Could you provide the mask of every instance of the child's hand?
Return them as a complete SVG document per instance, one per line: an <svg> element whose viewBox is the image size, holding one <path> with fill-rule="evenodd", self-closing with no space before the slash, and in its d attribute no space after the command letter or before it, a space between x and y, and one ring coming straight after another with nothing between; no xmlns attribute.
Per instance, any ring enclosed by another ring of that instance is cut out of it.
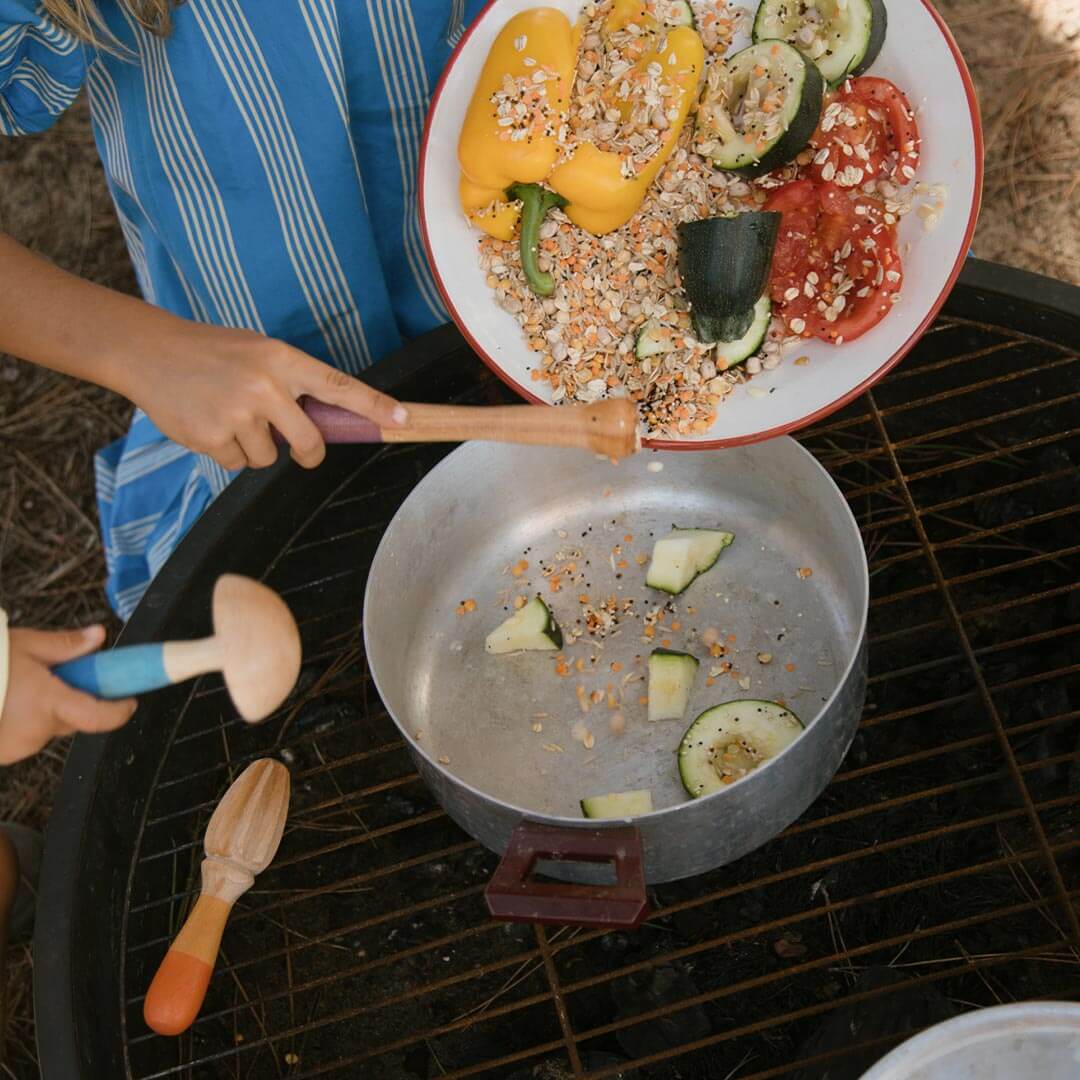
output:
<svg viewBox="0 0 1080 1080"><path fill-rule="evenodd" d="M179 331L152 360L131 372L122 391L148 414L163 433L190 449L209 455L226 469L269 466L279 457L269 428L274 427L291 446L292 457L306 468L321 463L326 452L321 434L296 401L302 395L345 408L387 427L406 423L407 413L394 399L284 343L253 332L176 320Z"/></svg>
<svg viewBox="0 0 1080 1080"><path fill-rule="evenodd" d="M104 643L105 633L103 626L92 626L79 630L53 632L13 628L9 634L9 666L7 691L0 717L0 765L6 765L32 755L44 747L51 738L76 732L105 732L121 727L135 711L136 700L104 701L70 687L50 672L50 667L98 649Z"/></svg>

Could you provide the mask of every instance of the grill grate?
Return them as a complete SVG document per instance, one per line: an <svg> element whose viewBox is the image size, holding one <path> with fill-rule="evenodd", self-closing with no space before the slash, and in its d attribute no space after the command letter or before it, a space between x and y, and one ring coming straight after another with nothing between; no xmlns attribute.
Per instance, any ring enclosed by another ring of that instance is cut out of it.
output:
<svg viewBox="0 0 1080 1080"><path fill-rule="evenodd" d="M422 785L369 680L356 625L365 573L386 521L442 450L383 448L355 456L356 469L277 556L265 579L285 594L301 622L306 660L300 693L278 719L256 728L235 721L219 681L203 679L187 697L152 788L125 898L122 977L127 1076L137 1080L159 1077L600 1078L853 1077L907 1034L964 1009L1030 997L1076 997L1080 967L1080 749L1078 717L1077 356L1060 345L977 321L941 318L900 370L848 408L801 436L839 483L860 522L872 565L871 676L862 724L840 774L802 818L761 851L698 879L654 887L652 916L635 934L494 924L485 914L481 892L496 859L452 825ZM172 1042L145 1033L141 995L193 897L206 821L225 786L253 757L277 753L293 771L293 806L279 857L235 910L204 1011L189 1034ZM470 396L493 393L489 380Z"/></svg>

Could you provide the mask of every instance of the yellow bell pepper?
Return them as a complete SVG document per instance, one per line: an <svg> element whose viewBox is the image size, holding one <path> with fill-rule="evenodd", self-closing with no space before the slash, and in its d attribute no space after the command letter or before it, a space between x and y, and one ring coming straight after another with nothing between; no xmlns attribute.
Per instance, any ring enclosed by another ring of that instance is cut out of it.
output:
<svg viewBox="0 0 1080 1080"><path fill-rule="evenodd" d="M611 33L623 29L632 23L644 30L651 30L658 24L654 15L649 12L650 5L649 0L614 0L612 7L604 23L605 32Z"/></svg>
<svg viewBox="0 0 1080 1080"><path fill-rule="evenodd" d="M630 219L642 203L650 186L674 149L690 109L696 99L699 81L704 67L704 47L696 31L688 27L679 27L667 33L663 50L652 49L639 60L637 68L644 74L650 63L659 63L662 68L661 82L672 86L675 92L665 100L665 106L668 124L659 150L632 179L623 174L623 156L613 152L600 150L590 142L579 145L570 159L554 169L548 178L547 184L570 202L564 211L576 225L596 235L602 235L620 227Z"/></svg>
<svg viewBox="0 0 1080 1080"><path fill-rule="evenodd" d="M521 208L507 204L505 190L515 183L541 182L550 172L556 158L558 128L564 120L575 67L580 34L561 11L547 6L521 12L506 24L493 43L468 108L458 144L458 157L462 172L460 195L463 208L473 224L501 240L511 237Z"/></svg>
<svg viewBox="0 0 1080 1080"><path fill-rule="evenodd" d="M462 206L470 223L496 239L503 240L511 240L522 210L519 202L506 202L504 191L482 187L475 184L464 174L460 178L459 193Z"/></svg>

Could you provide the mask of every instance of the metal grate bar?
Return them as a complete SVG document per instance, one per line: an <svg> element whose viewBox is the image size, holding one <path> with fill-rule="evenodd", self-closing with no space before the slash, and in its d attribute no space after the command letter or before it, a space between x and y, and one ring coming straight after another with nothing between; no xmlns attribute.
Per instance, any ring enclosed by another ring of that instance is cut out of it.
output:
<svg viewBox="0 0 1080 1080"><path fill-rule="evenodd" d="M352 790L348 795L343 795L300 809L290 820L290 826L297 824L313 814L340 806L347 807L352 803L382 792L413 783L419 779L419 775L413 772L361 789ZM148 825L154 825L211 810L217 805L218 800L213 799L194 804L188 809L161 815L148 821ZM197 840L192 842L179 844L168 850L170 854L192 846L199 846ZM318 774L341 766L336 761L327 763L326 769L318 769ZM140 862L153 861L154 855L147 855ZM290 749L295 743L285 744Z"/></svg>
<svg viewBox="0 0 1080 1080"><path fill-rule="evenodd" d="M1039 848L1016 853L828 904L709 940L680 954L674 953L635 966L616 969L601 976L566 985L565 992L572 993L642 971L656 964L668 962L832 915L883 899L982 874L1040 858ZM347 979L429 952L440 951L471 937L501 929L500 924L489 921L466 931L397 951L371 961L342 969L333 975L291 985L288 990L262 995L245 1003L201 1014L196 1024L204 1025L249 1008L322 987L329 987ZM425 987L416 994L430 993L458 983L467 978L478 978L496 971L521 965L538 959L542 960L554 988L559 986L553 960L555 954L572 946L579 946L604 935L602 931L587 933L565 943L555 943L554 951L537 927L538 948L521 952ZM564 1033L571 1032L561 992L554 996L557 1011L561 1011ZM366 1011L394 1004L398 997L366 1004ZM686 907L677 906L655 912L651 919L662 918ZM1080 839L1059 845L1057 850L1068 851L1080 848ZM133 1044L155 1038L149 1033L130 1040ZM246 965L232 964L223 970L236 971ZM576 1037L580 1040L598 1033L588 1032ZM144 997L130 999L129 1004L138 1004Z"/></svg>
<svg viewBox="0 0 1080 1080"><path fill-rule="evenodd" d="M819 969L846 959L904 945L910 940L919 940L939 934L951 933L997 919L1047 907L1052 901L1046 897L1034 900L899 935L723 987L574 1035L576 1043L664 1017L684 1009L781 981L803 972ZM407 1000L412 1000L417 992L405 992L375 1004L367 1004L323 1017L303 1025L292 1025L262 1039L246 1041L233 1049L203 1056L204 1062L245 1054L282 1041ZM826 1002L706 1038L658 1055L650 1055L622 1065L620 1070L647 1065L678 1055L835 1008L837 1002ZM388 1044L369 1048L362 1053L334 1063L333 1069L353 1065L471 1026L475 1018L465 1018L428 1029ZM974 961L924 977L924 981L933 982L967 970L1045 951L1048 945L1043 943L995 960ZM484 1014L484 1020L505 1016L551 1000L551 991L494 1008ZM421 995L458 983L471 976L468 972L420 988ZM896 986L848 996L846 1004L895 992ZM533 1049L528 1056L563 1046L559 1043L547 1043L544 1051ZM180 1067L153 1074L146 1080L179 1072ZM1078 939L1068 939L1058 945L1076 945ZM603 1070L592 1075L602 1077L612 1074ZM573 984L565 989L568 994L579 988Z"/></svg>
<svg viewBox="0 0 1080 1080"><path fill-rule="evenodd" d="M953 794L1005 778L1009 771L1003 768L986 774L932 787L884 801L839 812L826 817L803 822L790 826L779 835L785 837L839 823L852 821L873 813L906 805L936 796ZM397 822L374 832L355 837L276 862L277 869L310 861L320 856L338 852L370 842L379 838L446 817L442 810L431 810L420 816ZM168 895L131 907L131 912L136 913L164 906L189 897L199 887L193 882L187 886ZM234 916L234 922L245 917L243 912ZM257 914L260 909L254 909L245 913ZM188 850L196 845L188 844Z"/></svg>
<svg viewBox="0 0 1080 1080"><path fill-rule="evenodd" d="M514 1064L540 1056L562 1048L562 1042L555 1041L545 1043L465 1069L441 1073L440 1080L458 1080L500 1067ZM371 1054L334 1061L317 1069L294 1075L297 1080L306 1080L358 1064L375 1056ZM398 1045L381 1052L386 1054L392 1050L403 1049L415 1044L416 1040L401 1040ZM440 1031L433 1035L426 1036L429 1040L447 1032Z"/></svg>
<svg viewBox="0 0 1080 1080"><path fill-rule="evenodd" d="M1026 342L1014 340L1008 340L941 360L916 366L898 368L890 378L891 383L901 382L917 374L923 376L975 360L981 359L1007 349L1022 347ZM1046 342L1037 342L1045 346Z"/></svg>
<svg viewBox="0 0 1080 1080"><path fill-rule="evenodd" d="M471 938L492 932L499 925L488 922L471 929L394 952L367 962L343 970L333 975L292 984L288 989L249 1000L241 1004L199 1015L197 1023L204 1024L241 1011L308 991L331 986L357 975L380 969L427 952L443 949ZM543 950L539 948L521 952L514 955L426 985L423 992L431 993L517 965L542 957ZM416 996L413 991L407 991L390 997L367 1003L359 1009L361 1013L392 1006L406 1000L413 1000ZM150 1032L130 1039L132 1045L154 1039L156 1034ZM230 970L238 971L237 965L232 965ZM131 1003L137 1004L140 998L135 998Z"/></svg>
<svg viewBox="0 0 1080 1080"><path fill-rule="evenodd" d="M868 686L878 686L893 680L953 665L956 661L965 659L963 653L950 653L933 659L872 675L868 677ZM1080 630L1080 624L1072 624L1020 638L1011 641L985 646L973 651L976 656L982 657L1032 644L1049 641L1070 636Z"/></svg>
<svg viewBox="0 0 1080 1080"><path fill-rule="evenodd" d="M1007 767L982 775L935 786L816 819L798 822L783 831L779 837L788 837L838 823L852 821L868 815L941 795L953 794L1002 779L1011 774ZM447 817L442 810L433 810L426 813L362 835L279 861L275 864L278 869L310 861L317 857L364 844L406 829ZM166 905L189 897L197 886L193 883L190 887L131 908L132 913ZM1051 764L1050 758L1017 767L1022 771L1029 771ZM1026 685L1045 676L1037 676L1006 684L1002 688ZM257 914L259 908L234 915L234 922L243 918L245 914ZM1069 760L1080 754L1079 750L1053 760ZM1065 670L1067 672L1080 671L1079 664ZM388 873L400 867L389 867Z"/></svg>
<svg viewBox="0 0 1080 1080"><path fill-rule="evenodd" d="M186 784L198 778L210 776L224 769L237 768L237 761L222 761L216 765L190 772L176 778L163 781L158 784L158 789L162 790ZM376 756L404 748L405 744L401 739L395 739L368 750L358 752L346 758L341 759L341 764L352 764ZM216 734L233 727L242 729L243 721L237 719L222 724L219 728L198 733L197 737L204 737L209 734ZM314 768L300 775L305 778L323 770L319 768ZM314 742L319 736L315 732L303 739L303 742ZM386 712L377 712L374 719L388 718ZM253 760L253 755L245 759L238 759L242 762ZM278 719L281 715L280 711L270 719ZM297 746L299 742L290 742L289 746Z"/></svg>
<svg viewBox="0 0 1080 1080"><path fill-rule="evenodd" d="M861 849L837 858L823 860L759 879L749 885L739 885L700 896L691 900L661 908L652 917L661 918L737 895L747 890L790 880L797 876L825 871L835 866L922 843L927 840L1017 818L1024 812L1018 808L909 837L884 842L871 849ZM483 886L476 886L401 909L339 927L287 950L295 954L329 939L405 918L417 913L480 892ZM983 872L1034 857L1039 852L1027 851L876 892L855 901L876 899ZM1040 810L1071 804L1080 804L1080 795L1038 805ZM475 933L472 929L458 938L450 937L428 944L425 948L442 948ZM603 936L604 931L590 931L575 939L578 945ZM267 957L262 956L254 960L227 965L223 970L235 971ZM503 962L498 966L510 966L520 959L537 956L535 952L520 954ZM373 965L361 965L341 975L354 974ZM129 999L129 1004L143 999L140 995ZM488 923L491 930L500 924ZM157 944L164 945L168 939L161 939Z"/></svg>
<svg viewBox="0 0 1080 1080"><path fill-rule="evenodd" d="M989 493L995 495L1010 494L1061 479L1080 476L1080 467L1069 467L1035 475L993 488ZM988 492L980 491L917 508L917 515L923 517L934 516L944 511L971 504L985 497ZM864 523L861 527L864 534L880 528L906 522L911 519L909 511L905 511L891 518Z"/></svg>
<svg viewBox="0 0 1080 1080"><path fill-rule="evenodd" d="M767 1030L778 1025L818 1015L836 1008L838 1002L825 1002L788 1013L777 1020L771 1019L745 1025L711 1037L686 1044L674 1050L650 1055L619 1066L600 1070L588 1074L587 1080L607 1080L630 1066L640 1068L667 1060L672 1057L717 1045L735 1038ZM931 975L925 976L919 981L924 985L944 980L955 975L991 967L1010 960L1023 958L1041 951L1046 946L1036 946L1018 950L999 959L971 961ZM901 987L895 985L848 995L842 1000L842 1004L849 1005L866 1002L898 992ZM1065 942L1072 946L1076 942Z"/></svg>
<svg viewBox="0 0 1080 1080"><path fill-rule="evenodd" d="M862 848L833 857L795 867L660 908L653 913L652 919L662 918L736 896L747 891L785 882L810 874L823 873L839 865L855 862L964 831L1002 823L1023 816L1023 809L1017 808L930 830L911 836L882 842L871 848ZM1037 856L1041 852L1032 850L905 883L839 903L838 910L864 902L899 894L1002 867ZM479 891L482 886L448 895L341 927L326 933L321 940L325 940L407 917L415 913ZM411 951L407 955L426 949L444 948L481 931L473 927L457 936L452 936ZM492 964L486 971L507 967L540 955L537 949ZM1039 804L1040 811L1066 805L1080 805L1080 794ZM729 935L701 947L706 948L775 927L764 923L743 934ZM587 931L575 938L575 944L580 945L604 936L605 931ZM277 908L273 903L257 910L239 910L234 917L238 920ZM372 962L342 972L342 978L383 964ZM826 912L823 908L777 923L783 925ZM296 954L321 942L317 938L292 947L291 952ZM632 973L633 969L620 969L595 982ZM229 965L225 970L235 971L257 960ZM499 929L500 923L488 922L483 927L490 930ZM568 992L576 991L591 983L568 986ZM1064 851L1080 845L1080 841L1062 845ZM158 947L168 944L168 937L157 940ZM143 999L140 995L129 999L129 1004ZM292 987L291 993L309 987ZM566 947L557 944L555 953ZM323 985L321 981L310 986Z"/></svg>
<svg viewBox="0 0 1080 1080"><path fill-rule="evenodd" d="M856 406L803 436L839 483L860 522L871 563L874 667L856 751L819 803L773 841L775 858L754 857L691 888L661 885L644 933L614 946L600 930L510 932L483 916L479 900L490 857L432 805L396 728L377 699L354 620L372 545L384 524L357 513L373 504L387 517L438 455L403 446L368 453L278 554L269 579L279 593L297 598L307 672L319 677L261 731L236 718L218 678L203 678L176 719L169 770L156 778L133 864L125 920L125 1007L133 1016L142 1003L146 971L195 893L201 829L216 802L207 796L254 757L281 753L301 791L275 873L243 900L229 923L236 942L191 1037L167 1054L152 1036L127 1031L128 1078L219 1075L376 1076L399 1080L403 1054L446 1077L498 1080L530 1062L554 1066L578 1080L607 1080L632 1069L663 1076L676 1059L730 1046L733 1060L762 1034L766 1058L737 1061L738 1076L766 1080L901 1040L898 1032L821 1053L787 1044L810 1019L912 987L948 984L947 995L968 997L968 984L1017 988L1013 959L1029 957L1047 987L1080 957L1073 871L1080 853L1079 796L1064 779L1080 757L1072 728L1080 712L1059 687L1079 672L1070 638L1077 633L1072 516L1075 512L1075 354L1053 343L965 320L940 320L914 358ZM726 981L697 978L670 1000L603 1006L609 998L666 967L704 970L702 958L718 952L732 960ZM913 977L899 984L822 1000L807 995L914 943L902 965ZM705 1006L714 1024L655 1054L621 1034ZM778 966L745 959L780 932L814 944L808 958ZM313 730L308 706L322 699L355 703L330 731ZM821 877L830 883L814 904L794 904L792 893ZM614 1040L631 1060L601 1067L591 1055ZM898 935L889 918L910 908L921 913L915 932ZM952 961L949 935L963 936L963 963ZM995 951L998 924L1021 933ZM1005 446L994 425L1029 433ZM1037 393L1020 398L1020 379L1041 379ZM372 890L374 902L357 910L352 894ZM401 944L363 948L402 931ZM502 393L490 379L468 394ZM300 1050L304 1062L281 1063L286 1050ZM950 910L943 896L976 899ZM349 744L353 722L365 741Z"/></svg>
<svg viewBox="0 0 1080 1080"><path fill-rule="evenodd" d="M993 387L997 387L1021 379L1029 378L1029 368L1022 366L1008 373L969 383L920 398L879 409L881 416L887 418L916 409L950 400ZM1047 372L1073 363L1080 359L1076 354L1068 354L1062 357L1047 361L1040 366L1040 372ZM1055 400L1063 402L1078 396L1073 394ZM1047 401L1045 405L1052 405L1056 401ZM926 375L926 370L922 369L920 373Z"/></svg>
<svg viewBox="0 0 1080 1080"><path fill-rule="evenodd" d="M1080 631L1080 623L1073 623L1062 627L1028 635L1008 641L980 647L974 650L974 654L978 657L989 656L997 653L1021 648L1028 645L1049 641Z"/></svg>
<svg viewBox="0 0 1080 1080"><path fill-rule="evenodd" d="M1053 898L1042 897L1013 905L893 936L777 971L739 983L727 984L723 988L658 1009L580 1033L579 1040L595 1037L634 1023L656 1018L668 1012L768 983L839 960L862 955L980 924L985 921L1050 905ZM845 910L865 902L908 893L926 885L967 876L957 871L950 871L918 883L906 883L859 897L832 903L754 927L749 931L739 931L723 935L631 965L565 985L564 991L567 995L653 968L659 964L688 958L754 936L801 923L813 918ZM991 863L988 869L1011 864L1008 858ZM1060 846L1071 851L1080 845L1080 841L1072 841ZM1041 855L1041 850L1030 854Z"/></svg>
<svg viewBox="0 0 1080 1080"><path fill-rule="evenodd" d="M993 742L995 738L994 733L987 733L920 751L913 752L899 757L854 769L838 772L834 778L834 783L861 778L896 768L929 760ZM1037 727L1050 726L1054 721L1037 721Z"/></svg>
<svg viewBox="0 0 1080 1080"><path fill-rule="evenodd" d="M869 955L881 949L893 948L939 934L952 933L993 920L1045 908L1053 902L1047 897L1034 900L916 930L909 934L896 935L832 955L816 958L791 967L732 984L618 1021L583 1031L573 1037L579 1042L669 1015L682 1010L747 990L780 982L798 973L820 969L840 960ZM474 977L473 971L447 976L420 988L339 1011L306 1024L288 1026L270 1036L246 1041L234 1049L204 1056L203 1061L210 1062L232 1054L248 1054L272 1044L362 1016L470 980ZM337 1066L357 1064L418 1042L444 1035L476 1023L476 1017L465 1017L381 1047L372 1047ZM551 990L544 994L533 995L485 1012L484 1020L521 1011L551 999ZM656 959L564 987L567 994L644 969L662 961ZM806 1012L800 1011L751 1025L755 1029L786 1023ZM704 945L674 951L665 958L670 961L701 953ZM685 1053L698 1047L697 1043L689 1043L673 1053ZM828 1002L813 1008L823 1011L836 1008L836 1002ZM729 1032L724 1036L702 1041L701 1045L732 1036ZM634 1065L651 1064L652 1058L643 1058ZM1048 945L1033 946L1031 951L1043 951ZM167 1070L151 1077L166 1076L176 1070ZM535 948L529 955L536 957L540 950ZM1075 944L1074 939L1058 944ZM1025 954L1019 950L1011 958ZM869 991L873 996L881 991Z"/></svg>
<svg viewBox="0 0 1080 1080"><path fill-rule="evenodd" d="M294 955L337 938L353 934L391 922L398 921L437 908L446 906L460 900L477 896L483 892L485 886L481 884L465 888L402 908L333 928L317 937L308 937L299 944L262 954L252 959L225 964L218 967L217 971L236 972L255 964L289 954ZM127 1000L128 1004L137 1003L146 995L138 995ZM447 938L445 943L450 944L458 939ZM492 929L500 924L491 924ZM400 953L393 956L400 957Z"/></svg>
<svg viewBox="0 0 1080 1080"><path fill-rule="evenodd" d="M997 566L944 579L947 585L964 584L1001 574L1009 574L1073 553L1080 548L1069 548L1061 552L1044 553ZM1026 596L1012 599L959 614L961 619L974 619L1001 612L1013 607L1045 601L1063 593L1080 588L1080 581ZM934 582L879 597L871 597L871 607L875 608L934 592L937 587ZM215 765L160 782L157 786L159 790L186 784L197 778L211 775L229 767L230 763L220 762ZM353 763L368 757L404 748L404 740L397 739L334 762L334 767ZM237 717L214 729L196 732L176 739L177 744L214 734L220 729L243 728L244 722ZM911 628L893 631L883 636L871 638L872 644L910 633L922 632L948 620L934 620ZM299 774L303 779L323 771L325 767L320 766ZM152 825L168 819L169 815L148 818L147 824ZM305 742L314 741L319 736L313 733L305 738ZM255 755L239 760L239 764L247 764ZM215 688L211 693L223 693L223 688ZM382 711L375 718L389 718ZM290 742L284 745L294 747L302 743ZM358 681L366 684L370 681L366 676ZM348 686L334 688L338 693ZM234 761L231 766L235 768L238 763Z"/></svg>
<svg viewBox="0 0 1080 1080"><path fill-rule="evenodd" d="M949 615L953 630L960 642L975 679L980 696L997 735L1011 775L1024 802L1031 823L1039 842L1072 931L1072 937L1080 939L1080 918L1069 900L1069 894L1023 776L1023 771L1017 760L994 700L992 690L988 685L954 601L951 591L921 519L913 512L916 505L896 454L897 446L892 443L886 425L877 408L874 393L869 391L867 397L875 416L875 421L912 516L913 520ZM1058 675L1069 674L1080 669L1080 663L1053 674Z"/></svg>
<svg viewBox="0 0 1080 1080"><path fill-rule="evenodd" d="M304 807L290 821L292 828L319 813L337 809L347 809L352 802L360 802L376 794L418 782L420 778L418 773L410 772L377 784L351 791L348 796L341 795ZM975 649L975 655L980 657L1066 636L1080 630L1080 624L1071 625ZM964 658L960 652L918 664L871 676L868 685L876 685L892 679L923 672L947 665ZM189 809L159 816L149 820L148 824L157 824L213 809L217 800L208 800L193 804ZM190 840L142 857L139 863L146 863L201 846L200 840ZM979 739L959 742L925 752L925 756L932 756L954 749L976 745L992 737L986 736ZM975 690L951 700L936 702L914 707L921 712L968 700L976 694ZM304 777L320 774L343 766L346 760L334 760L300 774ZM404 748L404 743L400 740L365 753L365 757L391 749ZM894 713L862 721L862 726L874 726L894 717ZM886 765L902 765L915 758L897 758ZM847 773L838 773L834 780L842 780ZM911 710L900 710L906 716L912 715Z"/></svg>
<svg viewBox="0 0 1080 1080"><path fill-rule="evenodd" d="M917 374L922 375L946 369L969 361L983 358L1006 349L1018 347L1022 342L1015 340L1008 340L932 363L928 363L899 368L890 374L890 382L896 382ZM844 417L808 427L803 434L804 439L811 440L820 436L844 430L870 419L869 412L853 417ZM1042 346L1047 343L1039 342Z"/></svg>
<svg viewBox="0 0 1080 1080"><path fill-rule="evenodd" d="M1046 409L1066 405L1080 398L1080 391L1049 399L1035 402L975 419L910 436L896 442L896 447L906 449L923 445L946 437L1041 412ZM831 468L838 469L844 466L887 458L883 447L872 447L858 452L837 451L835 456L827 456L826 461ZM881 409L883 416L899 414L957 396L978 388L993 385L996 379L985 383L946 392L940 395ZM1033 442L1015 444L994 450L995 454L1007 453L1037 445ZM1009 378L1027 377L1028 371L1024 370ZM865 489L857 489L846 494L849 499ZM859 417L859 423L870 421L871 416ZM971 458L954 466L963 467ZM808 435L807 442L816 436ZM1067 431L1063 435L1073 434Z"/></svg>
<svg viewBox="0 0 1080 1080"><path fill-rule="evenodd" d="M551 990L553 1002L563 1036L563 1040L576 1077L582 1070L582 1064L575 1041L575 1037L557 972L545 928L538 924L534 924L534 931L547 978Z"/></svg>
<svg viewBox="0 0 1080 1080"><path fill-rule="evenodd" d="M238 910L231 916L231 926L272 909L279 909L336 892L357 887L424 864L480 847L477 841L468 840L447 847L368 872L354 875L336 882L308 889L301 895L282 898L264 908L246 908ZM160 936L129 946L129 952L165 945L171 940L168 936ZM174 894L164 902L168 903L191 898L194 894L193 890ZM130 908L134 912L162 906L161 900Z"/></svg>
<svg viewBox="0 0 1080 1080"><path fill-rule="evenodd" d="M932 547L937 551L947 550L986 538L1005 536L1010 533L1080 512L1080 503L1077 503L999 526L973 531L964 536L933 542ZM875 561L871 568L872 572L881 570L896 564L918 558L924 553L920 550L912 550ZM1052 553L1055 557L1060 558L1080 551L1080 545L1074 545Z"/></svg>
<svg viewBox="0 0 1080 1080"><path fill-rule="evenodd" d="M821 860L784 871L762 876L751 882L738 884L665 907L654 913L653 919L691 910L745 893L751 890L783 883L811 873L824 873L838 866L923 843L930 840L989 825L996 825L1021 817L1024 812L1021 807L1012 810L1002 811L969 821L954 823L938 829L932 829L909 837L880 842L872 848L857 849L840 856ZM1066 805L1076 805L1080 800L1080 796L1067 796L1039 806L1040 811ZM605 935L605 931L588 931L576 940L579 945ZM966 875L966 868L948 874ZM915 885L925 884L928 878Z"/></svg>
<svg viewBox="0 0 1080 1080"><path fill-rule="evenodd" d="M943 579L945 586L953 586L1007 574L1013 574L1019 570L1055 561L1058 557L1057 552L1033 556L1008 563ZM927 583L885 597L872 599L870 605L872 609L936 591L937 583ZM980 614L988 614L1014 606L1033 602L1037 597L1030 596L1004 602L981 609ZM1039 598L1048 598L1080 587L1079 582L1038 593ZM959 618L971 618L974 613L968 613Z"/></svg>
<svg viewBox="0 0 1080 1080"><path fill-rule="evenodd" d="M1057 443L1076 435L1075 430L1064 430L1053 433L1012 443L1003 448L997 448L949 462L908 473L906 478L909 482L933 478L978 464L993 462L1019 452L1039 448ZM849 502L859 497L884 491L897 485L896 478L859 487L845 492L845 497ZM945 429L920 438L938 437L948 433L959 433L967 429L959 425L955 430ZM912 440L903 440L895 444L898 449L912 445ZM988 419L992 421L1010 418L1003 414Z"/></svg>

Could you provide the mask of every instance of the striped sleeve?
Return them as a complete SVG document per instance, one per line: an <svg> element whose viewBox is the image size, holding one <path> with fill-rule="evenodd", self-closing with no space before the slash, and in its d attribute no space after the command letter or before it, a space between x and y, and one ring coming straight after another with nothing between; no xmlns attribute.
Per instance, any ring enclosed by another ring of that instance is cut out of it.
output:
<svg viewBox="0 0 1080 1080"><path fill-rule="evenodd" d="M82 44L48 15L39 0L0 0L0 134L21 135L45 130L73 102L83 83L86 72L86 55Z"/></svg>

